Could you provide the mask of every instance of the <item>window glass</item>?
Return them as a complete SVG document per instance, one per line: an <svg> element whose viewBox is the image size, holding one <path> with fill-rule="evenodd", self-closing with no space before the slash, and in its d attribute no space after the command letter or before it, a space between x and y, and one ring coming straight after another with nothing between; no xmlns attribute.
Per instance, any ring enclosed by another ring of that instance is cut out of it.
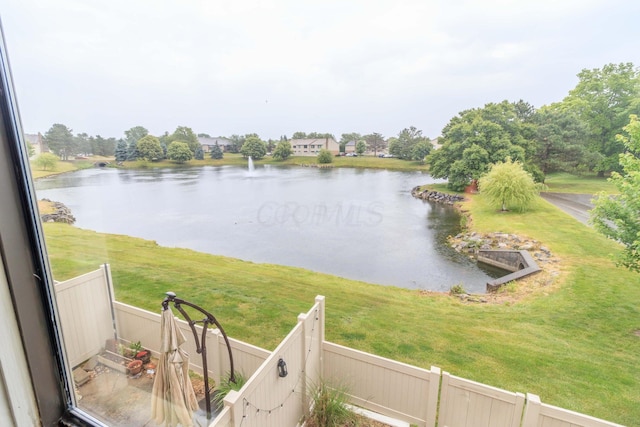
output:
<svg viewBox="0 0 640 427"><path fill-rule="evenodd" d="M487 283L505 272L484 267L449 246L447 238L461 233L463 218L455 207L413 197L420 185L446 186L428 163L440 136L461 120L460 114L488 103L514 107L509 126L539 106L560 102L572 87L571 79L584 67L610 62L607 42L594 47L564 36L573 32L557 22L576 21L580 31L612 8L597 0L579 9L557 6L548 22L537 1L518 7L489 2L460 8L433 1L383 2L231 2L203 1L135 2L119 0L96 2L22 0L6 6L1 17L14 74L15 94L4 89L4 179L15 192L2 194L2 252L18 323L25 331L22 344L42 419L73 416L89 424L132 426L160 424L162 399L163 303L168 291L214 314L246 359L238 368L248 376L258 368L246 361L264 359L295 326L296 315L307 310L317 293L341 303L331 338L413 363L426 363L415 348L431 349L428 343L395 343L399 335L386 329L380 343L367 337L367 308L357 298L397 288L411 296L445 292L462 283L471 294L485 294ZM202 343L184 320L190 316L201 323L202 313L188 305L183 313L170 303L190 356L185 376L188 415L204 426L207 413L205 394L221 386L232 372L220 325L210 325L208 359L202 360ZM522 135L511 132L492 137L496 127L477 118L480 130L456 129L464 142L485 136L508 157L536 151L532 146L512 146L513 141L537 140L533 123L527 122ZM488 153L465 150L441 163L469 166L455 190L472 190L478 175L488 169ZM315 140L315 144L290 144L290 153L281 154L279 142ZM21 232L21 247L8 235ZM352 320L350 309L363 314ZM353 303L343 295L352 290Z"/></svg>

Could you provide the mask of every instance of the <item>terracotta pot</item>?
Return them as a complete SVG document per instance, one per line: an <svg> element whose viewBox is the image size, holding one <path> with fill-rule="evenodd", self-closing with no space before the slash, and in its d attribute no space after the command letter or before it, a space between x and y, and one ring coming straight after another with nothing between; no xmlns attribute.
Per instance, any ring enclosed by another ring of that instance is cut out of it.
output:
<svg viewBox="0 0 640 427"><path fill-rule="evenodd" d="M143 365L141 360L135 360L131 362L127 365L127 367L130 375L135 375L139 373L142 369L142 365Z"/></svg>

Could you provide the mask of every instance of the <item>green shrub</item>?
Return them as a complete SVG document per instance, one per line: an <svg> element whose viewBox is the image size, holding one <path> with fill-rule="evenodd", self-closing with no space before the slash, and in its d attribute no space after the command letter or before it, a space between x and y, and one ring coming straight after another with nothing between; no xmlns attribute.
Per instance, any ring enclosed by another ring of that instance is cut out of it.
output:
<svg viewBox="0 0 640 427"><path fill-rule="evenodd" d="M460 295L465 294L467 293L463 285L461 284L456 284L450 288L450 292L448 292L452 295Z"/></svg>
<svg viewBox="0 0 640 427"><path fill-rule="evenodd" d="M329 151L325 149L321 149L317 157L317 162L320 164L328 164L333 162L333 157L330 151Z"/></svg>

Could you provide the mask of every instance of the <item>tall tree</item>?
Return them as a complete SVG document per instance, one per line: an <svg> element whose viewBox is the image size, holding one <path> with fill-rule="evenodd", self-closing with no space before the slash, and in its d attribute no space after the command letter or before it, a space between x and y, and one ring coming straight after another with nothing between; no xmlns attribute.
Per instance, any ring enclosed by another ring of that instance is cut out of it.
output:
<svg viewBox="0 0 640 427"><path fill-rule="evenodd" d="M136 126L125 131L125 140L127 144L127 160L136 160L139 156L137 149L137 143L141 138L145 136L149 133L147 129L141 126Z"/></svg>
<svg viewBox="0 0 640 427"><path fill-rule="evenodd" d="M588 125L589 129L588 145L590 150L601 154L602 159L596 167L600 176L604 176L605 172L620 170L618 155L623 152L624 146L615 136L620 133L627 122L630 114L640 114L640 71L631 63L607 64L600 69L583 69L578 75L579 81L576 86L563 101L564 107L573 112Z"/></svg>
<svg viewBox="0 0 640 427"><path fill-rule="evenodd" d="M93 137L91 137L86 133L78 133L74 138L74 143L76 150L77 154L83 154L85 155L92 154L92 149Z"/></svg>
<svg viewBox="0 0 640 427"><path fill-rule="evenodd" d="M174 132L169 137L169 142L178 141L185 142L194 155L199 146L201 148L198 138L191 128L184 126L178 126Z"/></svg>
<svg viewBox="0 0 640 427"><path fill-rule="evenodd" d="M254 160L259 160L263 158L266 154L266 145L259 137L255 136L250 136L246 138L244 143L240 151L242 155L246 158L250 157Z"/></svg>
<svg viewBox="0 0 640 427"><path fill-rule="evenodd" d="M123 139L119 139L117 143L115 150L115 158L116 162L123 162L127 160L128 156L127 142Z"/></svg>
<svg viewBox="0 0 640 427"><path fill-rule="evenodd" d="M148 130L142 126L136 126L124 131L125 135L125 139L128 145L132 144L132 143L136 144L141 138L149 134Z"/></svg>
<svg viewBox="0 0 640 427"><path fill-rule="evenodd" d="M521 119L515 105L506 101L499 103L489 103L482 108L462 111L447 124L443 130L443 135L440 139L442 147L431 152L427 159L432 177L448 179L448 187L459 192L488 171L490 164L504 161L508 158L522 162L525 167L535 151L531 124Z"/></svg>
<svg viewBox="0 0 640 427"><path fill-rule="evenodd" d="M267 148L267 152L273 152L274 148L275 149L277 140L275 141L271 139L270 139L266 142Z"/></svg>
<svg viewBox="0 0 640 427"><path fill-rule="evenodd" d="M422 131L412 126L411 127L403 129L398 135L397 139L392 140L389 145L389 152L401 159L408 160L412 160L414 157L414 148L418 143L423 142L431 146L430 139L422 135Z"/></svg>
<svg viewBox="0 0 640 427"><path fill-rule="evenodd" d="M612 239L621 242L625 247L625 251L619 256L618 263L633 271L640 272L640 122L637 115L631 115L629 124L623 128L626 135L618 135L618 140L625 147L626 152L619 155L619 161L622 169L621 173L613 172L610 179L619 191L619 195L613 196L604 193L599 195L595 202L595 206L591 213L591 221L597 230Z"/></svg>
<svg viewBox="0 0 640 427"><path fill-rule="evenodd" d="M412 159L424 163L425 158L429 155L433 147L432 142L424 140L415 144L412 150Z"/></svg>
<svg viewBox="0 0 640 427"><path fill-rule="evenodd" d="M211 148L210 153L210 157L213 159L223 159L224 155L222 150L218 144L217 143L212 147Z"/></svg>
<svg viewBox="0 0 640 427"><path fill-rule="evenodd" d="M594 156L589 156L585 142L588 134L588 127L572 111L561 109L557 103L550 106L543 106L536 112L534 120L537 125L535 138L536 150L533 161L544 175L556 171L573 172L582 167L586 168L595 166L591 160Z"/></svg>
<svg viewBox="0 0 640 427"><path fill-rule="evenodd" d="M137 149L139 156L145 160L150 161L162 159L164 155L159 139L157 137L150 135L146 135L139 140L137 144Z"/></svg>
<svg viewBox="0 0 640 427"><path fill-rule="evenodd" d="M132 161L137 160L140 156L137 149L137 142L129 142L127 146L127 160Z"/></svg>
<svg viewBox="0 0 640 427"><path fill-rule="evenodd" d="M292 139L305 139L307 138L307 134L305 132L297 131L298 132L294 132L293 136L292 134Z"/></svg>
<svg viewBox="0 0 640 427"><path fill-rule="evenodd" d="M187 143L178 141L172 141L167 148L167 158L174 161L178 163L185 163L193 158L193 154L190 149Z"/></svg>
<svg viewBox="0 0 640 427"><path fill-rule="evenodd" d="M113 137L106 139L98 135L91 140L91 152L96 155L103 156L113 156L115 151L117 141Z"/></svg>
<svg viewBox="0 0 640 427"><path fill-rule="evenodd" d="M203 160L204 158L204 151L200 145L199 147L197 147L195 152L194 154L194 158L197 160Z"/></svg>
<svg viewBox="0 0 640 427"><path fill-rule="evenodd" d="M365 141L363 140L361 140L356 143L356 147L355 147L357 155L361 156L365 153L367 146Z"/></svg>
<svg viewBox="0 0 640 427"><path fill-rule="evenodd" d="M379 133L373 133L366 135L363 137L366 142L369 151L373 151L375 156L379 151L383 151L386 147L386 143L383 136Z"/></svg>
<svg viewBox="0 0 640 427"><path fill-rule="evenodd" d="M245 141L245 137L240 135L235 134L228 137L231 142L227 148L229 152L234 153L239 153Z"/></svg>
<svg viewBox="0 0 640 427"><path fill-rule="evenodd" d="M312 139L323 139L330 138L335 139L334 135L330 133L310 132L312 133L307 134L305 138Z"/></svg>
<svg viewBox="0 0 640 427"><path fill-rule="evenodd" d="M59 156L63 160L68 160L70 156L76 153L75 141L71 130L62 124L53 124L51 128L44 134L44 142L48 145L49 149Z"/></svg>
<svg viewBox="0 0 640 427"><path fill-rule="evenodd" d="M285 160L291 156L293 152L291 145L288 141L282 139L276 146L275 150L273 152L273 158L277 160Z"/></svg>

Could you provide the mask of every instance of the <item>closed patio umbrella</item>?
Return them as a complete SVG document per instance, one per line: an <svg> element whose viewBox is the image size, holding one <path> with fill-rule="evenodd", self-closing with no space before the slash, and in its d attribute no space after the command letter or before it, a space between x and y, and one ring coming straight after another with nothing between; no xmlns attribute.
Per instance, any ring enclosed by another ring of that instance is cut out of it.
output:
<svg viewBox="0 0 640 427"><path fill-rule="evenodd" d="M161 320L161 343L160 356L152 391L152 417L156 423L163 423L167 426L175 427L179 424L184 427L193 426L193 413L198 407L196 396L188 374L189 366L189 355L180 347L186 340L175 319L171 308L164 305Z"/></svg>

